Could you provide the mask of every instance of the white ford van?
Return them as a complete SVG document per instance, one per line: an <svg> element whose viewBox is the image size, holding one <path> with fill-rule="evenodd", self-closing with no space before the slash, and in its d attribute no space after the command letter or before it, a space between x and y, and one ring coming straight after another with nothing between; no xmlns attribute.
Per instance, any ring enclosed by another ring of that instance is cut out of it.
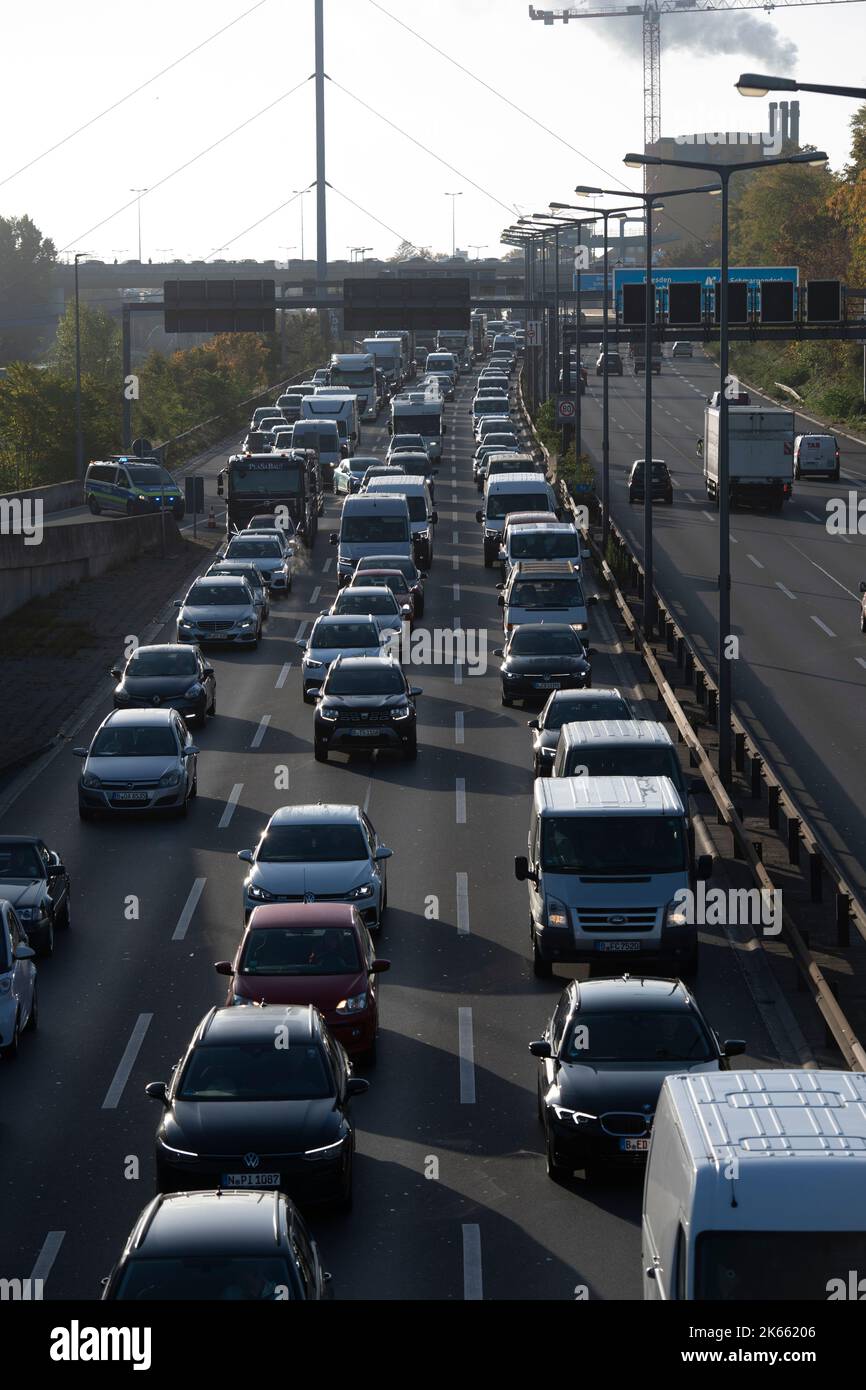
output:
<svg viewBox="0 0 866 1390"><path fill-rule="evenodd" d="M339 532L330 533L330 543L338 545L338 580L341 586L348 582L358 560L367 555L380 554L398 555L406 559L414 559L408 505L405 497L361 493L347 496L343 504Z"/></svg>
<svg viewBox="0 0 866 1390"><path fill-rule="evenodd" d="M476 513L476 519L483 528L483 554L485 567L491 567L499 554L505 518L511 511L532 511L547 512L557 516L557 502L552 488L541 473L536 472L497 474L485 485L483 505Z"/></svg>

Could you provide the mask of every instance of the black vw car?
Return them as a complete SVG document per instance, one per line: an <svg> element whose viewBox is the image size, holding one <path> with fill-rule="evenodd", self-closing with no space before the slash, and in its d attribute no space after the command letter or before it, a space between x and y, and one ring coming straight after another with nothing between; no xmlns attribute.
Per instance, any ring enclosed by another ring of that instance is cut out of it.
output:
<svg viewBox="0 0 866 1390"><path fill-rule="evenodd" d="M562 724L586 720L632 720L635 716L630 704L617 688L595 688L583 690L560 690L552 692L538 718L527 721L527 725L533 732L533 772L536 777L549 775L552 767Z"/></svg>
<svg viewBox="0 0 866 1390"><path fill-rule="evenodd" d="M368 1091L369 1083L352 1075L352 1066L341 1045L329 1033L320 1012L312 1006L258 1006L213 1008L200 1023L185 1054L167 1082L149 1083L145 1093L165 1106L156 1137L157 1189L164 1192L209 1188L234 1189L281 1189L301 1201L335 1201L346 1207L351 1204L354 1128L350 1113L351 1099Z"/></svg>
<svg viewBox="0 0 866 1390"><path fill-rule="evenodd" d="M70 924L70 886L67 872L58 854L48 848L40 837L29 835L1 835L0 840L0 897L10 902L26 933L28 940L40 955L49 956L53 953L55 928L68 928Z"/></svg>
<svg viewBox="0 0 866 1390"><path fill-rule="evenodd" d="M673 501L673 483L666 463L662 460L653 459L651 465L651 500L671 505ZM643 459L636 459L631 468L628 481L629 503L643 502L645 494L645 463Z"/></svg>
<svg viewBox="0 0 866 1390"><path fill-rule="evenodd" d="M560 1181L579 1167L589 1170L608 1164L633 1165L645 1162L657 1100L665 1077L670 1074L713 1072L729 1068L729 1058L745 1051L745 1043L736 1039L722 1042L706 1020L692 994L679 979L620 976L567 984L541 1039L530 1043L529 1050L538 1060L538 1116L544 1128L548 1177Z"/></svg>
<svg viewBox="0 0 866 1390"><path fill-rule="evenodd" d="M216 681L214 669L205 659L197 646L176 643L141 646L130 656L124 667L115 664L108 673L118 681L114 691L114 708L121 709L152 707L170 707L182 714L188 724L195 721L204 726L208 714L215 715Z"/></svg>
<svg viewBox="0 0 866 1390"><path fill-rule="evenodd" d="M409 686L400 664L393 656L377 657L339 657L330 666L321 690L310 692L317 700L314 718L314 754L317 761L327 761L329 751L339 749L350 752L376 748L393 749L402 753L404 760L411 761L417 757L417 718L415 698L422 693L421 687Z"/></svg>
<svg viewBox="0 0 866 1390"><path fill-rule="evenodd" d="M504 648L493 648L493 655L501 658L502 705L510 706L516 698L542 700L553 690L568 688L583 688L591 686L591 649L584 646L578 635L567 623L532 623L519 626L513 630Z"/></svg>

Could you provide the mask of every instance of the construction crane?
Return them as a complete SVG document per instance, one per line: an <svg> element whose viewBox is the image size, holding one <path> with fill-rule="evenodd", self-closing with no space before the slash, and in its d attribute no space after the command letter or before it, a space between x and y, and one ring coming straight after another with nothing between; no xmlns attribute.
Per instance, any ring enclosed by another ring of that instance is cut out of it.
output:
<svg viewBox="0 0 866 1390"><path fill-rule="evenodd" d="M552 26L558 19L565 23L579 19L642 16L643 32L644 141L645 150L659 140L661 132L660 91L660 64L661 46L660 17L662 13L761 9L769 13L778 8L790 8L816 4L863 3L863 0L773 0L773 4L766 0L645 0L639 4L594 4L586 0L583 6L557 10L541 10L529 5L529 18Z"/></svg>

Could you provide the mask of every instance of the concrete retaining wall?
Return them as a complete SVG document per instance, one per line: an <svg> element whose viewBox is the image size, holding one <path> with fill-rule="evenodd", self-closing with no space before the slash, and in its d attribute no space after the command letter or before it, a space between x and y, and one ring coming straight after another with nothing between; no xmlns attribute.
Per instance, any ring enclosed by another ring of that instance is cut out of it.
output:
<svg viewBox="0 0 866 1390"><path fill-rule="evenodd" d="M44 514L48 514L82 505L84 500L83 484L75 479L63 482L27 489L0 494L0 500L25 499L38 499L42 501Z"/></svg>
<svg viewBox="0 0 866 1390"><path fill-rule="evenodd" d="M0 617L4 617L35 597L49 594L69 585L103 573L145 552L159 549L161 545L161 519L159 514L116 519L110 523L96 522L53 526L45 529L39 545L27 545L20 536L0 536ZM174 517L165 515L165 546L170 547L178 540L179 532Z"/></svg>

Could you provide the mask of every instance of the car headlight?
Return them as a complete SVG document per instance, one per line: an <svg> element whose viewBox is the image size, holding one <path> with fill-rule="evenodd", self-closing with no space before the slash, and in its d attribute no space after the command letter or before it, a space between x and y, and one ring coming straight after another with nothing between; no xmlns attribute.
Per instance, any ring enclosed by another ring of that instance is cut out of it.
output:
<svg viewBox="0 0 866 1390"><path fill-rule="evenodd" d="M199 1156L196 1152L180 1150L166 1144L164 1140L160 1139L159 1146L162 1154L171 1161L178 1162L197 1160Z"/></svg>
<svg viewBox="0 0 866 1390"><path fill-rule="evenodd" d="M331 1144L307 1151L303 1155L304 1161L318 1161L332 1159L338 1157L346 1142L346 1136L342 1136L339 1140Z"/></svg>
<svg viewBox="0 0 866 1390"><path fill-rule="evenodd" d="M692 924L687 907L683 902L678 899L674 899L666 905L663 926L668 927L681 928Z"/></svg>
<svg viewBox="0 0 866 1390"><path fill-rule="evenodd" d="M496 539L500 536L500 532L498 530L485 528L484 533L485 539L491 540Z"/></svg>
<svg viewBox="0 0 866 1390"><path fill-rule="evenodd" d="M274 895L267 890L255 884L250 884L247 888L248 896L255 901L273 901Z"/></svg>
<svg viewBox="0 0 866 1390"><path fill-rule="evenodd" d="M159 779L158 785L161 787L170 787L177 786L181 780L181 775L180 770L177 769L167 772Z"/></svg>
<svg viewBox="0 0 866 1390"><path fill-rule="evenodd" d="M138 502L145 502L149 500L146 495L139 494L137 498Z"/></svg>
<svg viewBox="0 0 866 1390"><path fill-rule="evenodd" d="M582 1112L566 1107L558 1105L553 1105L552 1108L557 1120L564 1123L571 1122L578 1126L596 1121L598 1117L587 1112Z"/></svg>
<svg viewBox="0 0 866 1390"><path fill-rule="evenodd" d="M347 895L349 900L353 901L361 899L365 899L373 896L374 890L372 883L366 883L354 889Z"/></svg>
<svg viewBox="0 0 866 1390"><path fill-rule="evenodd" d="M242 630L246 630L251 628L255 625L253 620L249 619L239 621L238 627Z"/></svg>
<svg viewBox="0 0 866 1390"><path fill-rule="evenodd" d="M115 691L115 699L125 701L130 699L130 694L122 686L118 686Z"/></svg>
<svg viewBox="0 0 866 1390"><path fill-rule="evenodd" d="M549 926L560 929L567 928L568 924L568 916L566 906L559 901L553 898L547 898L547 922Z"/></svg>
<svg viewBox="0 0 866 1390"><path fill-rule="evenodd" d="M18 917L23 921L37 921L46 916L46 911L43 904L37 907L21 908L16 909Z"/></svg>
<svg viewBox="0 0 866 1390"><path fill-rule="evenodd" d="M577 623L571 625L573 630L577 632L582 632L588 629L588 623Z"/></svg>
<svg viewBox="0 0 866 1390"><path fill-rule="evenodd" d="M310 669L321 669L325 664L324 662L318 660L305 657L303 663L304 667Z"/></svg>
<svg viewBox="0 0 866 1390"><path fill-rule="evenodd" d="M11 992L12 982L11 974L0 978L0 997Z"/></svg>
<svg viewBox="0 0 866 1390"><path fill-rule="evenodd" d="M336 1012L348 1014L363 1011L367 1006L367 1001L368 997L366 991L344 999L336 1005Z"/></svg>
<svg viewBox="0 0 866 1390"><path fill-rule="evenodd" d="M405 719L409 717L412 711L410 706L407 702L405 705L399 705L394 707L391 712L394 719Z"/></svg>
<svg viewBox="0 0 866 1390"><path fill-rule="evenodd" d="M97 789L101 787L101 781L98 777L91 773L85 773L81 779L81 785L86 788L91 789Z"/></svg>
<svg viewBox="0 0 866 1390"><path fill-rule="evenodd" d="M179 630L191 630L194 626L193 621L188 618L180 617L179 616L177 625Z"/></svg>
<svg viewBox="0 0 866 1390"><path fill-rule="evenodd" d="M185 693L185 698L196 698L202 694L203 686L198 682L194 682Z"/></svg>

